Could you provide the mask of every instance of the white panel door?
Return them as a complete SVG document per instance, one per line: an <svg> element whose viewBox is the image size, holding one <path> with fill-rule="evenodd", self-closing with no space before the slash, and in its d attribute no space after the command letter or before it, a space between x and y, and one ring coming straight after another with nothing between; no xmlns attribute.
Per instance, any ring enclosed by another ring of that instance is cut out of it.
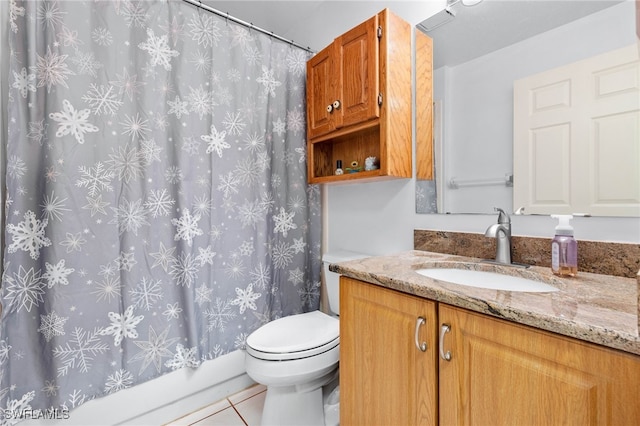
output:
<svg viewBox="0 0 640 426"><path fill-rule="evenodd" d="M526 214L586 214L602 216L640 216L640 64L637 45L633 45L522 79L514 82L514 210L524 206Z"/></svg>

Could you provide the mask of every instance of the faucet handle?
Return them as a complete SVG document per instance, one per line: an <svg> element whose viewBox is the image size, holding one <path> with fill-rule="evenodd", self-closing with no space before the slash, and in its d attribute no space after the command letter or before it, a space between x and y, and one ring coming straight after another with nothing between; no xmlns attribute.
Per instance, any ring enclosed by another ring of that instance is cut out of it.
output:
<svg viewBox="0 0 640 426"><path fill-rule="evenodd" d="M494 211L499 212L498 219L498 223L501 224L510 224L511 222L509 214L505 212L502 208L498 207L494 207Z"/></svg>

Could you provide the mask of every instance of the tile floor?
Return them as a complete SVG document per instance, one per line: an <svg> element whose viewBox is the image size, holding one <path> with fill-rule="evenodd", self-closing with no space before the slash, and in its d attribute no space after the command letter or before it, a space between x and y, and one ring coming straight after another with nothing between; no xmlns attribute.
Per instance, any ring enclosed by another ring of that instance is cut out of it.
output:
<svg viewBox="0 0 640 426"><path fill-rule="evenodd" d="M224 399L178 419L165 426L185 426L189 425L206 426L256 426L260 425L262 410L266 393L266 386L258 384L228 397Z"/></svg>

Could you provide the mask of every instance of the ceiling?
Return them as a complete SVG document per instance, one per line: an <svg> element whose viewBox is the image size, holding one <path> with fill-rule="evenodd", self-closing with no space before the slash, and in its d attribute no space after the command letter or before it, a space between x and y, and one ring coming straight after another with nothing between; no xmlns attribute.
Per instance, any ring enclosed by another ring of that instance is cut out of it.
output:
<svg viewBox="0 0 640 426"><path fill-rule="evenodd" d="M202 0L205 4L268 31L316 51L320 50L332 42L334 38L347 31L387 7L396 14L411 24L415 25L444 6L447 0L415 0L411 1L391 0L386 1L338 0L299 0L295 1L245 0L226 1L210 0Z"/></svg>
<svg viewBox="0 0 640 426"><path fill-rule="evenodd" d="M483 2L467 8L460 3L453 4L452 8L456 14L453 20L427 33L434 41L434 69L444 65L452 66L462 63L560 26L620 3L623 0L563 0L559 1L537 0L484 0Z"/></svg>
<svg viewBox="0 0 640 426"><path fill-rule="evenodd" d="M623 0L485 0L476 5L467 7L459 1L451 7L457 13L454 19L427 34L434 39L434 69L444 64L454 65L508 45L619 3ZM389 1L300 0L296 1L244 0L227 1L203 0L209 6L311 49L317 51L331 43L334 38L386 7L413 25L417 25L429 17L444 9L447 0Z"/></svg>

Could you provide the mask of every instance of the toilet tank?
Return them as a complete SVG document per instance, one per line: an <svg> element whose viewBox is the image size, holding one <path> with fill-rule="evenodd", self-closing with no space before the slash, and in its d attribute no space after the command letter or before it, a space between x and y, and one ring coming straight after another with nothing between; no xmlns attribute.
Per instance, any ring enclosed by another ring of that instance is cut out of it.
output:
<svg viewBox="0 0 640 426"><path fill-rule="evenodd" d="M330 312L339 315L339 280L340 274L329 271L329 264L364 258L370 256L370 255L352 251L341 250L339 251L327 252L322 257L326 289L328 297L328 304Z"/></svg>

